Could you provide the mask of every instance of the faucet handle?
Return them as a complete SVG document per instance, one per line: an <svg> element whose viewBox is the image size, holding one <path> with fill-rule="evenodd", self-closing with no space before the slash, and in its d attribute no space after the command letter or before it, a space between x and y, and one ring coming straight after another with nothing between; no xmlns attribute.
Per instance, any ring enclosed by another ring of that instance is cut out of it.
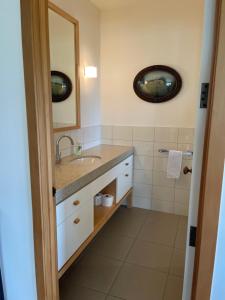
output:
<svg viewBox="0 0 225 300"><path fill-rule="evenodd" d="M81 143L77 143L74 147L73 145L73 153L78 156L80 156L82 153L82 144Z"/></svg>

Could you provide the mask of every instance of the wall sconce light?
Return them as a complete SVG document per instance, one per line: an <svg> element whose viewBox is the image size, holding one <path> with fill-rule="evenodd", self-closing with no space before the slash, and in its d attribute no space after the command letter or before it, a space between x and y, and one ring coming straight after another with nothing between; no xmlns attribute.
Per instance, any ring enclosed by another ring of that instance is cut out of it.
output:
<svg viewBox="0 0 225 300"><path fill-rule="evenodd" d="M86 66L84 69L84 76L87 78L97 78L97 67L91 66Z"/></svg>

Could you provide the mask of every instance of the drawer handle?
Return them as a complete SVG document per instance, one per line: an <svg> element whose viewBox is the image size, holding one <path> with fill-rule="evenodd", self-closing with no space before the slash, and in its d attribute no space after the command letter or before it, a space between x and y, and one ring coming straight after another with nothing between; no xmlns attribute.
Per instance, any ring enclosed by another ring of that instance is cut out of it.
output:
<svg viewBox="0 0 225 300"><path fill-rule="evenodd" d="M129 163L125 163L126 166L129 166Z"/></svg>
<svg viewBox="0 0 225 300"><path fill-rule="evenodd" d="M129 177L129 174L125 174L126 177Z"/></svg>
<svg viewBox="0 0 225 300"><path fill-rule="evenodd" d="M74 220L74 224L79 224L80 220L81 219L77 218Z"/></svg>
<svg viewBox="0 0 225 300"><path fill-rule="evenodd" d="M80 201L78 200L74 201L73 204L74 206L78 206L80 203Z"/></svg>

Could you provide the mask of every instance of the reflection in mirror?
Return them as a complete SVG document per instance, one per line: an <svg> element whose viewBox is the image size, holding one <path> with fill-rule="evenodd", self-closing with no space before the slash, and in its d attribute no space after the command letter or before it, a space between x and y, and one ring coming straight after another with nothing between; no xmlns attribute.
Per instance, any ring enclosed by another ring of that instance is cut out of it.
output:
<svg viewBox="0 0 225 300"><path fill-rule="evenodd" d="M52 92L53 127L55 131L63 131L80 127L79 96L79 78L78 74L79 56L79 47L78 34L79 26L78 21L54 5L49 2L49 36L50 58Z"/></svg>
<svg viewBox="0 0 225 300"><path fill-rule="evenodd" d="M149 102L158 103L167 101L173 98L178 94L180 90L182 85L182 81L180 75L173 69L169 67L165 66L152 66L145 69L138 73L139 74L135 77L134 84L134 89L136 94L142 99Z"/></svg>
<svg viewBox="0 0 225 300"><path fill-rule="evenodd" d="M69 77L64 73L57 71L51 71L51 79L52 97L52 101L55 102L61 102L67 99L71 95L72 89L72 83Z"/></svg>

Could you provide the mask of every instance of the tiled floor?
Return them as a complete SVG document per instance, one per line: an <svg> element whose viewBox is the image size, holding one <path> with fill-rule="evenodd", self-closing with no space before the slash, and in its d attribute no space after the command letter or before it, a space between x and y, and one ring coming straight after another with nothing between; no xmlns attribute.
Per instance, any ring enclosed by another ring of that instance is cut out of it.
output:
<svg viewBox="0 0 225 300"><path fill-rule="evenodd" d="M60 300L117 300L121 299L130 300L182 300L182 289L184 266L184 254L187 222L187 218L179 216L139 209L135 208L129 209L121 207L99 234L77 263L70 268L60 281Z"/></svg>

